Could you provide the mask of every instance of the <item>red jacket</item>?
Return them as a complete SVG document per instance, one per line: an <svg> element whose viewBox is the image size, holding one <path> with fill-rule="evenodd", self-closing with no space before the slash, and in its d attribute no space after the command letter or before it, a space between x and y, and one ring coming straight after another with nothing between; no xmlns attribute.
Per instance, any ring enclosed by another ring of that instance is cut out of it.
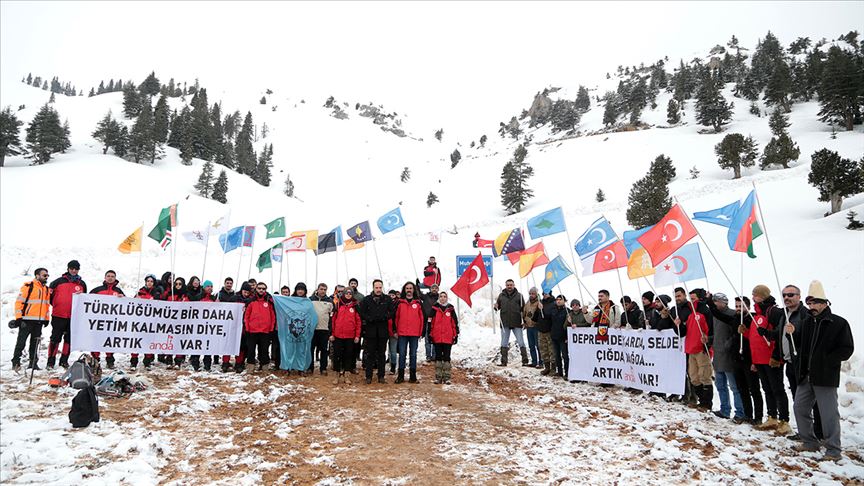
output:
<svg viewBox="0 0 864 486"><path fill-rule="evenodd" d="M52 317L71 318L72 295L79 293L87 293L87 288L86 283L78 276L73 277L67 272L60 277L54 280L50 285L50 302L52 306Z"/></svg>
<svg viewBox="0 0 864 486"><path fill-rule="evenodd" d="M93 289L90 293L93 294L109 295L116 296L125 296L125 293L118 286L118 282L115 281L115 283L110 285L105 282L100 286Z"/></svg>
<svg viewBox="0 0 864 486"><path fill-rule="evenodd" d="M200 301L205 302L215 302L216 300L216 296L211 293L208 293L205 291Z"/></svg>
<svg viewBox="0 0 864 486"><path fill-rule="evenodd" d="M434 284L439 286L441 282L441 275L439 270L436 265L427 265L424 269L424 278L422 282L423 286L427 288Z"/></svg>
<svg viewBox="0 0 864 486"><path fill-rule="evenodd" d="M432 320L430 333L430 337L433 343L440 344L452 344L458 333L456 312L452 305L448 304L443 309L440 305L435 304L432 309Z"/></svg>
<svg viewBox="0 0 864 486"><path fill-rule="evenodd" d="M173 295L168 295L164 300L168 301L183 302L188 302L189 300L187 295L178 293L174 293Z"/></svg>
<svg viewBox="0 0 864 486"><path fill-rule="evenodd" d="M339 305L336 309L332 319L332 337L340 339L356 339L360 337L361 329L361 321L357 307L356 301L352 301L346 304Z"/></svg>
<svg viewBox="0 0 864 486"><path fill-rule="evenodd" d="M395 316L396 333L400 336L413 337L418 337L422 335L424 324L424 315L420 299L414 299L410 301L403 299L399 299Z"/></svg>
<svg viewBox="0 0 864 486"><path fill-rule="evenodd" d="M157 300L156 298L159 294L159 293L156 287L149 289L145 286L140 288L137 294L137 298L145 299L150 300Z"/></svg>
<svg viewBox="0 0 864 486"><path fill-rule="evenodd" d="M250 333L270 333L275 330L276 320L275 308L272 297L267 293L263 296L257 296L247 304L244 313L244 329Z"/></svg>
<svg viewBox="0 0 864 486"><path fill-rule="evenodd" d="M761 304L754 304L754 318L750 325L748 335L745 336L749 341L751 353L752 363L758 365L765 365L769 363L775 345L774 341L766 342L766 338L758 334L758 326L769 330L773 330L773 326L769 323L767 315L768 315L773 306L768 307L764 312Z"/></svg>

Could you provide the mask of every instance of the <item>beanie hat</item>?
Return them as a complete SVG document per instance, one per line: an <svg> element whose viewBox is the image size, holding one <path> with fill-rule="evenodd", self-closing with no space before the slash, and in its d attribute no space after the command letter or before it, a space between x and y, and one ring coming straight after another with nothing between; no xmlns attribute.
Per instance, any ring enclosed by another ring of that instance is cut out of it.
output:
<svg viewBox="0 0 864 486"><path fill-rule="evenodd" d="M752 293L755 296L764 299L768 298L771 294L770 289L765 285L760 284L754 287Z"/></svg>
<svg viewBox="0 0 864 486"><path fill-rule="evenodd" d="M202 285L202 287L212 287L213 285L213 283L209 280L205 280Z"/></svg>
<svg viewBox="0 0 864 486"><path fill-rule="evenodd" d="M302 289L305 293L307 290L306 283L300 282L295 285L294 292L296 293L297 291Z"/></svg>
<svg viewBox="0 0 864 486"><path fill-rule="evenodd" d="M581 306L581 304L578 299L573 299L572 301L571 299L570 305L571 307L576 306Z"/></svg>
<svg viewBox="0 0 864 486"><path fill-rule="evenodd" d="M151 279L155 282L154 283L158 281L158 280L155 275L151 274L147 274L145 277L145 283L146 281L146 280Z"/></svg>
<svg viewBox="0 0 864 486"><path fill-rule="evenodd" d="M80 263L76 260L71 260L67 265L67 269L73 269L80 270Z"/></svg>
<svg viewBox="0 0 864 486"><path fill-rule="evenodd" d="M728 304L729 301L727 296L725 294L721 293L717 292L719 293L712 294L712 299L716 302L723 302Z"/></svg>
<svg viewBox="0 0 864 486"><path fill-rule="evenodd" d="M647 291L641 295L643 299L647 299L649 302L653 302L654 300L655 295L654 293L650 291Z"/></svg>

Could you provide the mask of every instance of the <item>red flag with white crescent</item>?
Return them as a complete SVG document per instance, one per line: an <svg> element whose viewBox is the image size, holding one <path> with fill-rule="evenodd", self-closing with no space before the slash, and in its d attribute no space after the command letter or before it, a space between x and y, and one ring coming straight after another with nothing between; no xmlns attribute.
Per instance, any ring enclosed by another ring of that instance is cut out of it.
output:
<svg viewBox="0 0 864 486"><path fill-rule="evenodd" d="M640 236L637 240L645 249L651 258L652 263L655 267L675 252L691 239L697 235L697 231L690 220L677 203L670 210L662 219L649 230Z"/></svg>
<svg viewBox="0 0 864 486"><path fill-rule="evenodd" d="M457 281L451 288L452 293L465 301L470 308L472 306L471 295L489 283L489 279L481 253L476 257Z"/></svg>

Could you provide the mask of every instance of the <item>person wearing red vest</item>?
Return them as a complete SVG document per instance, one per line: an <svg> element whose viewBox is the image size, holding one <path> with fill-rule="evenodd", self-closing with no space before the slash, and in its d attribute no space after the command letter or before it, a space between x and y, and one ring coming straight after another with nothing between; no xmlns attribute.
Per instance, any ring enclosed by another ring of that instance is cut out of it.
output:
<svg viewBox="0 0 864 486"><path fill-rule="evenodd" d="M431 288L432 285L440 286L441 280L441 273L437 266L435 256L430 256L426 266L423 271L424 277L422 284L422 288Z"/></svg>
<svg viewBox="0 0 864 486"><path fill-rule="evenodd" d="M68 368L68 359L70 351L70 335L72 296L76 294L88 292L86 284L79 275L80 265L77 260L72 260L67 265L67 272L52 282L49 287L50 291L50 301L52 308L52 317L51 321L52 329L48 351L47 369L52 369L55 364L56 354L60 349L59 345L62 339L63 345L59 363L61 367Z"/></svg>
<svg viewBox="0 0 864 486"><path fill-rule="evenodd" d="M345 375L351 368L351 362L354 358L354 346L359 343L361 332L361 321L357 306L357 302L354 298L352 287L346 287L340 297L332 318L329 341L333 344L333 359L334 371L337 375L333 383L338 385L341 381L350 385L350 375Z"/></svg>
<svg viewBox="0 0 864 486"><path fill-rule="evenodd" d="M419 338L422 334L426 318L423 309L422 303L417 294L414 283L406 282L403 286L396 308L395 317L396 334L398 338L399 362L399 368L396 383L404 383L404 374L406 362L406 353L410 349L410 383L418 383L416 372L416 357Z"/></svg>
<svg viewBox="0 0 864 486"><path fill-rule="evenodd" d="M157 285L157 280L155 275L149 274L145 277L145 285L139 289L136 297L140 299L153 300L159 300L162 294L161 290ZM143 364L146 370L150 369L154 360L155 356L154 354L144 354ZM132 353L130 359L130 366L133 371L137 369L139 358L139 353Z"/></svg>
<svg viewBox="0 0 864 486"><path fill-rule="evenodd" d="M119 286L119 283L116 278L116 272L112 270L108 270L105 274L105 279L102 285L91 290L91 294L109 295L117 297L122 297L126 295ZM115 360L113 352L106 352L106 365L108 369L114 369ZM100 352L91 352L91 354L98 362L100 359Z"/></svg>
<svg viewBox="0 0 864 486"><path fill-rule="evenodd" d="M459 332L458 319L454 307L448 303L448 292L439 291L438 302L433 305L431 314L430 338L435 348L435 361L436 373L435 384L451 384L451 348L457 341Z"/></svg>
<svg viewBox="0 0 864 486"><path fill-rule="evenodd" d="M247 334L247 364L257 364L255 370L260 371L270 363L269 349L270 345L270 335L276 327L276 316L273 298L267 291L267 284L259 281L256 285L256 292L254 297L246 306L244 313L244 329ZM258 355L256 361L256 347Z"/></svg>
<svg viewBox="0 0 864 486"><path fill-rule="evenodd" d="M713 336L713 316L707 305L702 302L705 298L705 291L701 289L695 289L689 293L690 301L685 305L678 308L676 317L673 322L679 330L679 335L685 338L684 348L688 358L687 369L692 389L698 400L697 406L700 410L710 412L712 408L713 398L713 369L709 352ZM680 298L685 289L676 288L676 298Z"/></svg>

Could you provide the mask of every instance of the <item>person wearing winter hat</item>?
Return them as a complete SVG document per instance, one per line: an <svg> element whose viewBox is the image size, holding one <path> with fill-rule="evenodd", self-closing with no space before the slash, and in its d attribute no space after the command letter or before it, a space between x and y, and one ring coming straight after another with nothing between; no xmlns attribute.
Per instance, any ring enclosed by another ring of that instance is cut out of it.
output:
<svg viewBox="0 0 864 486"><path fill-rule="evenodd" d="M797 327L791 323L786 324L785 331L791 334L799 354L795 363L798 385L794 399L794 411L799 433L802 443L795 446L797 452L815 452L820 449L819 442L814 434L812 410L814 403L818 403L826 451L821 460L838 461L841 457L841 430L837 396L841 363L849 359L854 351L854 342L850 326L847 320L831 311L830 302L820 281L814 280L810 285L806 300L810 315L804 318Z"/></svg>
<svg viewBox="0 0 864 486"><path fill-rule="evenodd" d="M90 293L93 294L107 295L119 297L125 297L125 294L120 287L114 270L108 270L105 274L103 284L91 290ZM115 360L113 352L106 352L106 367L109 369L114 369ZM100 360L101 352L95 351L90 354L95 358L97 362Z"/></svg>
<svg viewBox="0 0 864 486"><path fill-rule="evenodd" d="M353 298L353 290L348 286L343 292L332 318L331 334L329 340L333 345L333 358L335 375L334 384L344 383L350 385L350 375L346 377L346 373L350 368L349 361L354 359L353 347L359 344L361 331L361 323L360 314L357 310L357 302Z"/></svg>
<svg viewBox="0 0 864 486"><path fill-rule="evenodd" d="M644 321L643 328L648 328L650 324L650 317L654 310L654 303L655 295L653 291L647 291L642 294L642 308L644 317Z"/></svg>
<svg viewBox="0 0 864 486"><path fill-rule="evenodd" d="M165 300L176 302L189 302L188 292L187 294L188 289L186 281L183 277L177 277L174 281L174 285L170 293L167 293ZM185 361L185 355L173 355L173 364L170 354L167 358L168 369L179 369ZM193 364L194 369L198 371L198 366Z"/></svg>
<svg viewBox="0 0 864 486"><path fill-rule="evenodd" d="M555 304L551 309L549 317L551 323L550 336L552 342L553 354L553 361L556 369L555 376L567 379L569 367L569 353L567 345L567 329L570 323L569 316L569 311L566 306L566 297L562 295L558 295L555 300Z"/></svg>
<svg viewBox="0 0 864 486"><path fill-rule="evenodd" d="M87 292L87 285L79 275L80 263L76 260L71 260L67 265L67 272L56 279L49 285L50 295L49 299L52 307L51 316L51 322L52 330L48 350L47 369L54 368L56 354L60 351L61 356L59 363L61 367L68 368L68 359L70 352L70 332L72 299L73 295ZM59 344L63 341L62 352Z"/></svg>
<svg viewBox="0 0 864 486"><path fill-rule="evenodd" d="M739 342L740 338L737 332L739 318L729 306L729 301L726 295L718 292L708 296L706 302L714 318L714 344L715 342L713 361L715 384L720 402L720 410L713 413L720 418L730 419L732 411L729 396L731 390L735 411L734 417L742 421L746 416L741 396L737 384L735 374L736 363L735 354L739 349Z"/></svg>
<svg viewBox="0 0 864 486"><path fill-rule="evenodd" d="M458 319L454 307L448 303L448 293L442 290L438 295L438 301L433 305L431 313L430 337L435 347L435 384L451 384L452 368L450 355L452 347L457 341L459 333Z"/></svg>
<svg viewBox="0 0 864 486"><path fill-rule="evenodd" d="M529 354L531 359L530 366L535 368L542 367L542 359L540 358L539 341L538 343L539 332L536 327L536 323L532 318L540 305L540 301L538 295L538 291L536 287L531 287L528 292L529 298L524 304L522 309L523 319L527 337Z"/></svg>
<svg viewBox="0 0 864 486"><path fill-rule="evenodd" d="M136 297L140 299L153 300L160 300L162 293L161 289L157 285L158 280L155 275L151 274L145 275L144 286L138 290ZM144 357L143 363L146 370L150 369L154 360L155 356L154 354L145 354ZM132 353L130 359L130 366L132 371L136 371L139 358L139 353Z"/></svg>
<svg viewBox="0 0 864 486"><path fill-rule="evenodd" d="M679 305L676 311L677 315L673 321L681 336L685 338L684 349L687 356L687 372L690 383L690 390L698 401L696 407L703 411L710 412L713 404L713 367L711 362L710 353L714 332L713 317L709 308L701 299L705 293L703 289L695 289L689 292L689 303L684 289L675 288L676 302L684 301L684 306Z"/></svg>
<svg viewBox="0 0 864 486"><path fill-rule="evenodd" d="M656 330L675 329L673 318L674 315L669 306L671 302L671 297L665 294L661 294L655 297L650 314L647 317L650 329Z"/></svg>
<svg viewBox="0 0 864 486"><path fill-rule="evenodd" d="M239 293L232 293L230 297L226 295L226 300L222 300L223 291L221 291L219 300L225 302L233 302L245 304L251 302L253 293L251 285L247 282L243 282ZM233 369L235 373L242 373L245 369L245 362L247 351L247 333L244 328L241 333L240 347L238 353L235 357L235 363ZM227 372L231 369L230 362L230 355L223 355L221 369L223 373ZM226 289L229 290L228 285L228 279L226 279ZM233 284L233 280L229 281Z"/></svg>
<svg viewBox="0 0 864 486"><path fill-rule="evenodd" d="M570 303L569 319L572 325L576 327L591 327L591 325L586 319L585 315L582 311L582 306L581 302L577 299L573 299Z"/></svg>

